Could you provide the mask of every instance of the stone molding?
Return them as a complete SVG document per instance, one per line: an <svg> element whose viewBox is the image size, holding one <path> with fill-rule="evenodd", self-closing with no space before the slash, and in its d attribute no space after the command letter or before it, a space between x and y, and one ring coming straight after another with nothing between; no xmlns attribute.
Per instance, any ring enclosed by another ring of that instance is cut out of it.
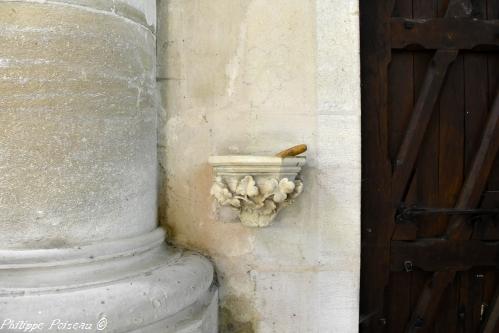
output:
<svg viewBox="0 0 499 333"><path fill-rule="evenodd" d="M210 158L210 163L214 166L215 176L210 193L215 199L219 207L230 207L235 210L242 224L248 227L267 227L273 222L280 210L290 205L303 192L303 181L297 178L298 174L305 163L305 157L284 158L261 156L220 156Z"/></svg>
<svg viewBox="0 0 499 333"><path fill-rule="evenodd" d="M0 312L4 318L17 318L30 308L29 318L23 318L32 322L49 323L57 317L70 322L82 322L95 323L105 317L109 326L107 332L127 332L134 331L147 332L147 327L161 325L164 332L176 332L185 324L209 327L216 327L216 315L217 293L216 288L212 285L214 272L211 263L200 255L168 247L164 241L164 230L158 229L146 235L122 240L91 244L85 246L64 249L16 250L1 251L3 256L7 255L10 259L0 261L0 279L2 283L0 290ZM74 261L77 257L74 253L79 253L83 260ZM35 264L39 258L43 258L42 262Z"/></svg>
<svg viewBox="0 0 499 333"><path fill-rule="evenodd" d="M131 256L148 251L158 246L165 241L165 230L158 228L151 232L128 238L96 242L63 248L37 249L0 249L0 269L9 269L32 268L49 267L82 264Z"/></svg>

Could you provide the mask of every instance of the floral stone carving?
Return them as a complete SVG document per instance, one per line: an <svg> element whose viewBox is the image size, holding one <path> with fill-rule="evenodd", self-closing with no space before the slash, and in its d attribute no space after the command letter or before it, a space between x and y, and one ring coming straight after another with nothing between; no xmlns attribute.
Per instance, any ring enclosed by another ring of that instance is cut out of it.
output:
<svg viewBox="0 0 499 333"><path fill-rule="evenodd" d="M233 163L227 163L213 158L209 160L215 169L215 178L210 192L219 206L230 207L238 213L241 224L250 227L265 227L271 224L281 209L291 204L303 191L303 181L295 178L305 161L304 158L283 159L274 157L264 157L250 156L226 156ZM239 164L234 162L239 158Z"/></svg>

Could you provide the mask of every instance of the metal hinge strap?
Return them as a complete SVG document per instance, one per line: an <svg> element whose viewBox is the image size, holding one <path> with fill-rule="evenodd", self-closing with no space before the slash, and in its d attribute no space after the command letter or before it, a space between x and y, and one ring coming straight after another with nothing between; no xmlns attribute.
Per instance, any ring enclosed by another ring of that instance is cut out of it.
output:
<svg viewBox="0 0 499 333"><path fill-rule="evenodd" d="M436 208L420 207L414 206L408 207L403 204L401 204L397 210L396 219L396 223L413 222L416 217L426 215L466 215L474 217L481 216L499 216L499 209L467 209L445 208Z"/></svg>

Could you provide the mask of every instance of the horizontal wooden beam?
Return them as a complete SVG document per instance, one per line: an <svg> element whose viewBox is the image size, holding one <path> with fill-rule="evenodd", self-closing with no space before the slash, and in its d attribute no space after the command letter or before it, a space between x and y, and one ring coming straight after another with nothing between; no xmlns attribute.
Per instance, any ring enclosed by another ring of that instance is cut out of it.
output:
<svg viewBox="0 0 499 333"><path fill-rule="evenodd" d="M402 271L411 266L426 271L447 271L445 270L460 271L470 269L471 267L482 266L486 267L491 266L497 266L499 263L499 242L485 242L477 240L454 240L432 239L426 239L415 241L393 241L391 247L391 271Z"/></svg>
<svg viewBox="0 0 499 333"><path fill-rule="evenodd" d="M483 20L467 18L449 18L419 19L391 18L391 38L392 48L397 49L402 49L414 45L427 49L472 49L479 46L486 46L499 47L499 20Z"/></svg>

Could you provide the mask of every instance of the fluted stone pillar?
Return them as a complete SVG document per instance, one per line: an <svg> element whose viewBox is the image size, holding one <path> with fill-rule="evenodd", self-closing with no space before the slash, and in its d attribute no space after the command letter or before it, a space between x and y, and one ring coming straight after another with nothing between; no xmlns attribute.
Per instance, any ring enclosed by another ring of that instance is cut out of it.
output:
<svg viewBox="0 0 499 333"><path fill-rule="evenodd" d="M104 326L106 332L216 332L216 290L212 288L213 272L211 264L200 256L171 250L164 244L164 233L157 225L157 191L155 49L155 0L114 0L0 1L0 325L19 322L42 323L46 332L54 321L94 324L93 331Z"/></svg>

